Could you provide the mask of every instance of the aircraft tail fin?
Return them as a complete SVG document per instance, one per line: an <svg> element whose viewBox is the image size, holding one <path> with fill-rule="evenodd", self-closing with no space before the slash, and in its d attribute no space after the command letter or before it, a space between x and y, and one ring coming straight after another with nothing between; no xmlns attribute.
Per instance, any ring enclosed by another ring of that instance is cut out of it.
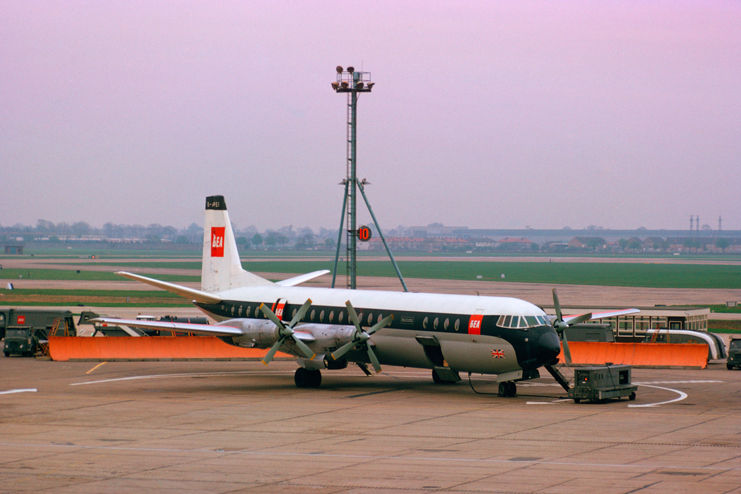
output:
<svg viewBox="0 0 741 494"><path fill-rule="evenodd" d="M233 231L223 195L206 197L201 286L202 291L212 293L245 286L272 285L272 282L247 271L242 268Z"/></svg>

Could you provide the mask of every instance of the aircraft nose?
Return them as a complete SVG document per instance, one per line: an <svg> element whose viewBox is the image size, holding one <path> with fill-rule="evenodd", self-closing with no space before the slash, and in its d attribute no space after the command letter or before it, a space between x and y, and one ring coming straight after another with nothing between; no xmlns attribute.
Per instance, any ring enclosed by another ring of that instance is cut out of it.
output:
<svg viewBox="0 0 741 494"><path fill-rule="evenodd" d="M545 364L549 364L558 357L561 351L561 347L560 340L555 332L550 331L543 334L538 340L537 353L537 357L539 361Z"/></svg>

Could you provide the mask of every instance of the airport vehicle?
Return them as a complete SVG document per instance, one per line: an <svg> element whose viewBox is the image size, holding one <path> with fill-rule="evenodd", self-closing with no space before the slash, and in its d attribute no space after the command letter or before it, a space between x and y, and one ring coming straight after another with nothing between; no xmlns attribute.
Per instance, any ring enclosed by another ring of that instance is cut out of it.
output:
<svg viewBox="0 0 741 494"><path fill-rule="evenodd" d="M654 343L672 343L681 344L685 343L708 344L708 360L715 360L725 358L726 354L725 343L718 335L702 331L669 329L648 329L643 342L645 343L649 342Z"/></svg>
<svg viewBox="0 0 741 494"><path fill-rule="evenodd" d="M16 354L26 356L30 356L35 354L40 343L45 343L49 330L53 327L55 320L59 319L62 323L67 325L68 331L75 335L75 327L71 311L27 309L2 309L3 320L7 322L3 347L5 357Z"/></svg>
<svg viewBox="0 0 741 494"><path fill-rule="evenodd" d="M732 370L734 367L741 368L741 336L735 336L730 339L728 350L727 364L727 369Z"/></svg>
<svg viewBox="0 0 741 494"><path fill-rule="evenodd" d="M146 322L131 320L112 320L117 324L154 329L215 335L231 345L269 349L262 362L267 365L279 350L296 356L299 366L293 378L298 387L320 387L322 370L343 369L352 361L370 376L369 363L377 373L383 364L430 369L435 383L453 383L460 380L459 372L496 374L501 396L516 395L516 381L539 378L538 367L556 364L563 340L565 359L570 360L567 341L562 334L565 328L593 318L606 317L605 313L563 317L555 290L553 295L558 314L553 321L538 307L528 302L513 298L300 287L296 285L330 272L322 270L273 283L243 269L223 196L211 196L206 199L201 291L126 272L117 274L187 297L204 312L219 322L215 325L190 324L175 322ZM637 309L626 309L615 314L635 313Z"/></svg>
<svg viewBox="0 0 741 494"><path fill-rule="evenodd" d="M568 392L568 396L578 403L582 400L599 401L626 396L632 401L636 398L637 385L631 385L631 365L614 365L608 364L604 366L598 366L582 367L575 370L574 379L574 385Z"/></svg>

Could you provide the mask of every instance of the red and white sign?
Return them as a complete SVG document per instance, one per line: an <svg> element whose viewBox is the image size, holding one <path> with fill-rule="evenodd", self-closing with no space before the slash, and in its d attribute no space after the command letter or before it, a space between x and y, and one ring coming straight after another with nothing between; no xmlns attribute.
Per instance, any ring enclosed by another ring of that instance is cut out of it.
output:
<svg viewBox="0 0 741 494"><path fill-rule="evenodd" d="M483 314L475 314L470 317L468 328L468 334L479 335L481 334L481 329Z"/></svg>
<svg viewBox="0 0 741 494"><path fill-rule="evenodd" d="M21 315L20 314L17 318L17 324L21 325L24 324L25 324L25 316Z"/></svg>
<svg viewBox="0 0 741 494"><path fill-rule="evenodd" d="M211 257L224 257L224 247L225 227L211 227Z"/></svg>

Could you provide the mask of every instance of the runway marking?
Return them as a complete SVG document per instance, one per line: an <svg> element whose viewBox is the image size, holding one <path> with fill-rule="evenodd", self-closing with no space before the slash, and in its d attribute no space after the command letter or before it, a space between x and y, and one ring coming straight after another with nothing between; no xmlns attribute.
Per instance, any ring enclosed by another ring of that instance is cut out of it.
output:
<svg viewBox="0 0 741 494"><path fill-rule="evenodd" d="M33 388L29 388L31 389L19 389L4 391L0 392L0 395L13 394L17 393L32 392L37 392L37 389Z"/></svg>
<svg viewBox="0 0 741 494"><path fill-rule="evenodd" d="M685 470L689 469L712 472L741 472L741 467L731 467L699 466L695 464L677 465L634 463L607 463L555 461L530 459L526 460L520 458L512 459L478 458L407 456L397 455L339 454L316 452L307 452L303 453L255 451L240 450L226 452L222 449L202 448L195 449L130 447L120 446L94 446L74 444L24 443L12 443L2 442L0 447L6 448L34 448L95 450L102 451L130 451L144 453L181 453L185 454L238 455L272 458L278 457L297 458L325 459L329 461L335 459L371 461L388 460L407 462L420 462L471 464L529 464L574 467L600 467L623 468L633 470L644 469L648 471L658 469Z"/></svg>
<svg viewBox="0 0 741 494"><path fill-rule="evenodd" d="M681 391L669 388L644 384L641 384L641 386L649 387L674 392L680 395L679 397L672 400L661 402L649 404L632 405L628 405L629 408L648 407L653 407L657 406L676 402L681 401L687 398L688 396L687 394Z"/></svg>
<svg viewBox="0 0 741 494"><path fill-rule="evenodd" d="M638 385L661 384L681 384L704 383L720 383L725 382L718 380L690 380L686 381L658 381L642 382L638 381L632 383Z"/></svg>
<svg viewBox="0 0 741 494"><path fill-rule="evenodd" d="M86 374L90 374L91 373L103 365L107 363L105 361L97 365L88 371L87 370Z"/></svg>
<svg viewBox="0 0 741 494"><path fill-rule="evenodd" d="M154 375L134 376L119 378L114 378L92 381L88 381L69 384L72 386L86 385L136 380L157 379L180 378L197 377L218 376L241 375L280 375L293 373L293 371L257 372L259 371L236 371L234 372L222 372L200 373L163 374L159 375Z"/></svg>
<svg viewBox="0 0 741 494"><path fill-rule="evenodd" d="M559 403L563 402L572 401L569 399L560 399L551 401L535 402L526 402L527 405L546 405Z"/></svg>

